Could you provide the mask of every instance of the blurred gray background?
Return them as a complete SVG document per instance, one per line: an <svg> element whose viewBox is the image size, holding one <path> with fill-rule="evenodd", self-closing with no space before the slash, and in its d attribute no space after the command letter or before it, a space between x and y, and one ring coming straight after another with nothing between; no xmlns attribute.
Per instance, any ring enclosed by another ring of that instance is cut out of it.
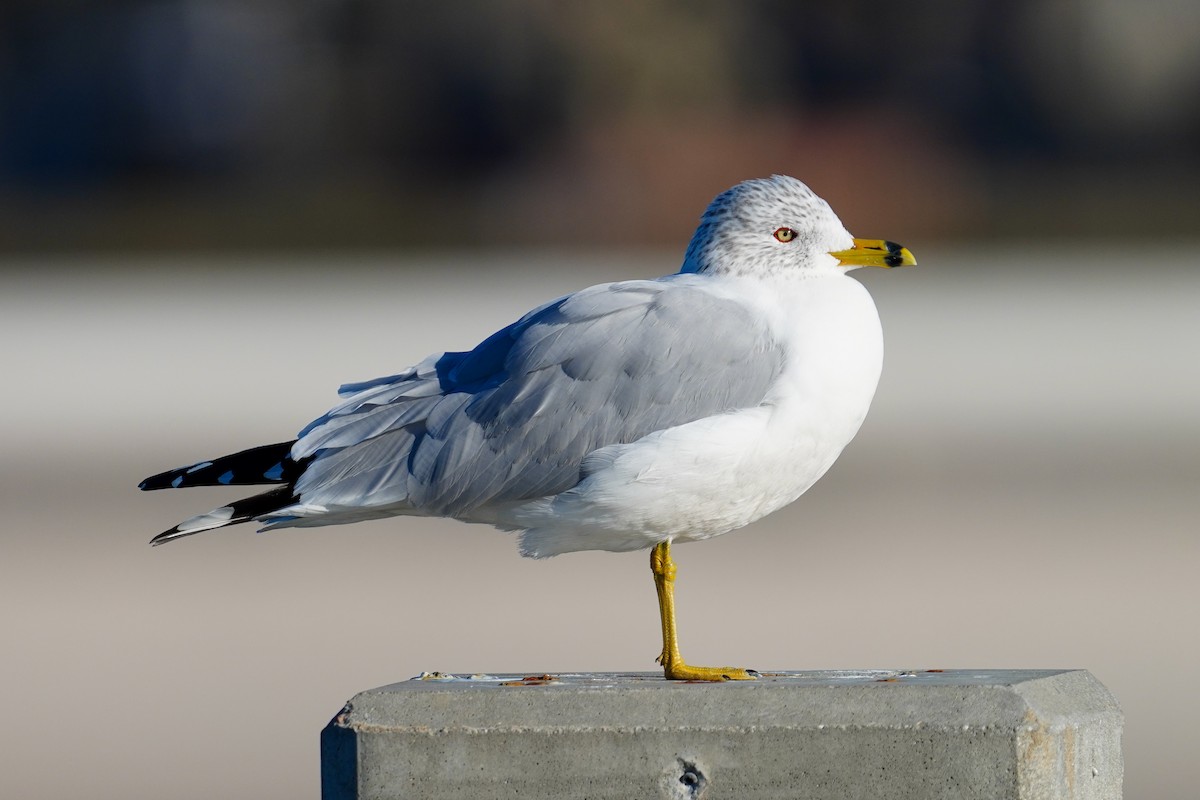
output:
<svg viewBox="0 0 1200 800"><path fill-rule="evenodd" d="M1126 710L1127 797L1192 799L1197 700L1200 484L1200 274L1194 266L1200 242L1200 6L1186 0L1037 2L885 2L401 3L367 0L9 3L0 8L0 361L6 385L0 422L0 700L13 717L0 738L0 796L26 798L318 797L318 731L354 692L428 671L652 670L660 641L646 554L577 553L542 563L519 559L510 535L443 521L403 519L257 536L244 527L152 550L146 540L178 520L243 494L219 489L142 495L133 487L149 473L292 435L331 404L338 383L392 373L436 350L465 349L536 304L593 282L674 272L696 218L714 194L741 179L783 171L825 195L855 234L901 240L922 262L915 270L858 272L881 308L889 356L871 417L830 474L795 505L739 533L678 550L680 634L689 660L770 668L1086 667L1114 691Z"/></svg>

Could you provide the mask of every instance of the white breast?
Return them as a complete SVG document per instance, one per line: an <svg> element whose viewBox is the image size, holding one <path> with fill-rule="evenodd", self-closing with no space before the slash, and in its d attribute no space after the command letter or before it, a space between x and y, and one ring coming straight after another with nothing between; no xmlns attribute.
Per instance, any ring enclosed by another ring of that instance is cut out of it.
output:
<svg viewBox="0 0 1200 800"><path fill-rule="evenodd" d="M666 539L685 541L708 538L742 527L795 500L824 474L861 425L877 385L882 361L882 336L875 306L863 286L840 271L822 276L770 282L738 278L714 281L710 291L752 303L786 347L786 366L761 407L699 420L650 435L632 444L607 447L593 456L591 474L573 490L511 510L501 525L528 529L522 540L523 553L541 556L584 549L636 550Z"/></svg>

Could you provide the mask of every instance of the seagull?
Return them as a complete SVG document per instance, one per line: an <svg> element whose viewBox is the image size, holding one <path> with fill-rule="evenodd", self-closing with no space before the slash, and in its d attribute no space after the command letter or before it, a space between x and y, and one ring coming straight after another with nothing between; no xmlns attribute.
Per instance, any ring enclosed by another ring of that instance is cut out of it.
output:
<svg viewBox="0 0 1200 800"><path fill-rule="evenodd" d="M883 351L880 321L870 294L847 273L856 268L915 265L911 251L892 242L852 238L827 203L794 177L747 180L718 195L704 212L678 272L663 278L602 283L545 303L465 352L438 353L397 374L340 387L341 402L305 427L294 440L254 448L155 475L139 484L143 490L213 485L276 485L267 491L188 519L152 539L154 545L252 520L266 529L331 525L402 515L445 517L519 532L520 554L537 559L583 550L626 551L649 549L664 642L658 661L667 680L754 680L754 669L689 666L680 655L675 619L673 543L703 540L741 528L795 501L825 473L860 428L877 387Z"/></svg>

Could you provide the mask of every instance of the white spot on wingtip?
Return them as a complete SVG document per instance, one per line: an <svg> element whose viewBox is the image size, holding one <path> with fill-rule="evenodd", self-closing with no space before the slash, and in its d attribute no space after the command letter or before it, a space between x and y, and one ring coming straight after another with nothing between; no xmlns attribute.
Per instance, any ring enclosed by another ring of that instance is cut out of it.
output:
<svg viewBox="0 0 1200 800"><path fill-rule="evenodd" d="M213 527L217 527L221 523L232 519L234 509L230 506L224 506L204 514L192 517L182 522L176 527L179 532L197 530L202 530Z"/></svg>

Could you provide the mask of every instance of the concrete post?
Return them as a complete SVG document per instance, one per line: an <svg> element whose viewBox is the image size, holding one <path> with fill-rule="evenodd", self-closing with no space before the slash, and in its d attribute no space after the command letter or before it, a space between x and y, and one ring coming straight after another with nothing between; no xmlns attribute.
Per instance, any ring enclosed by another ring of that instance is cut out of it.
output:
<svg viewBox="0 0 1200 800"><path fill-rule="evenodd" d="M656 674L563 674L532 679L516 676L416 679L363 692L354 697L321 734L323 800L367 800L516 797L526 800L586 798L721 798L920 799L1118 800L1122 793L1121 712L1109 691L1083 670L987 670L891 671L771 672L758 681L705 684L669 683Z"/></svg>

